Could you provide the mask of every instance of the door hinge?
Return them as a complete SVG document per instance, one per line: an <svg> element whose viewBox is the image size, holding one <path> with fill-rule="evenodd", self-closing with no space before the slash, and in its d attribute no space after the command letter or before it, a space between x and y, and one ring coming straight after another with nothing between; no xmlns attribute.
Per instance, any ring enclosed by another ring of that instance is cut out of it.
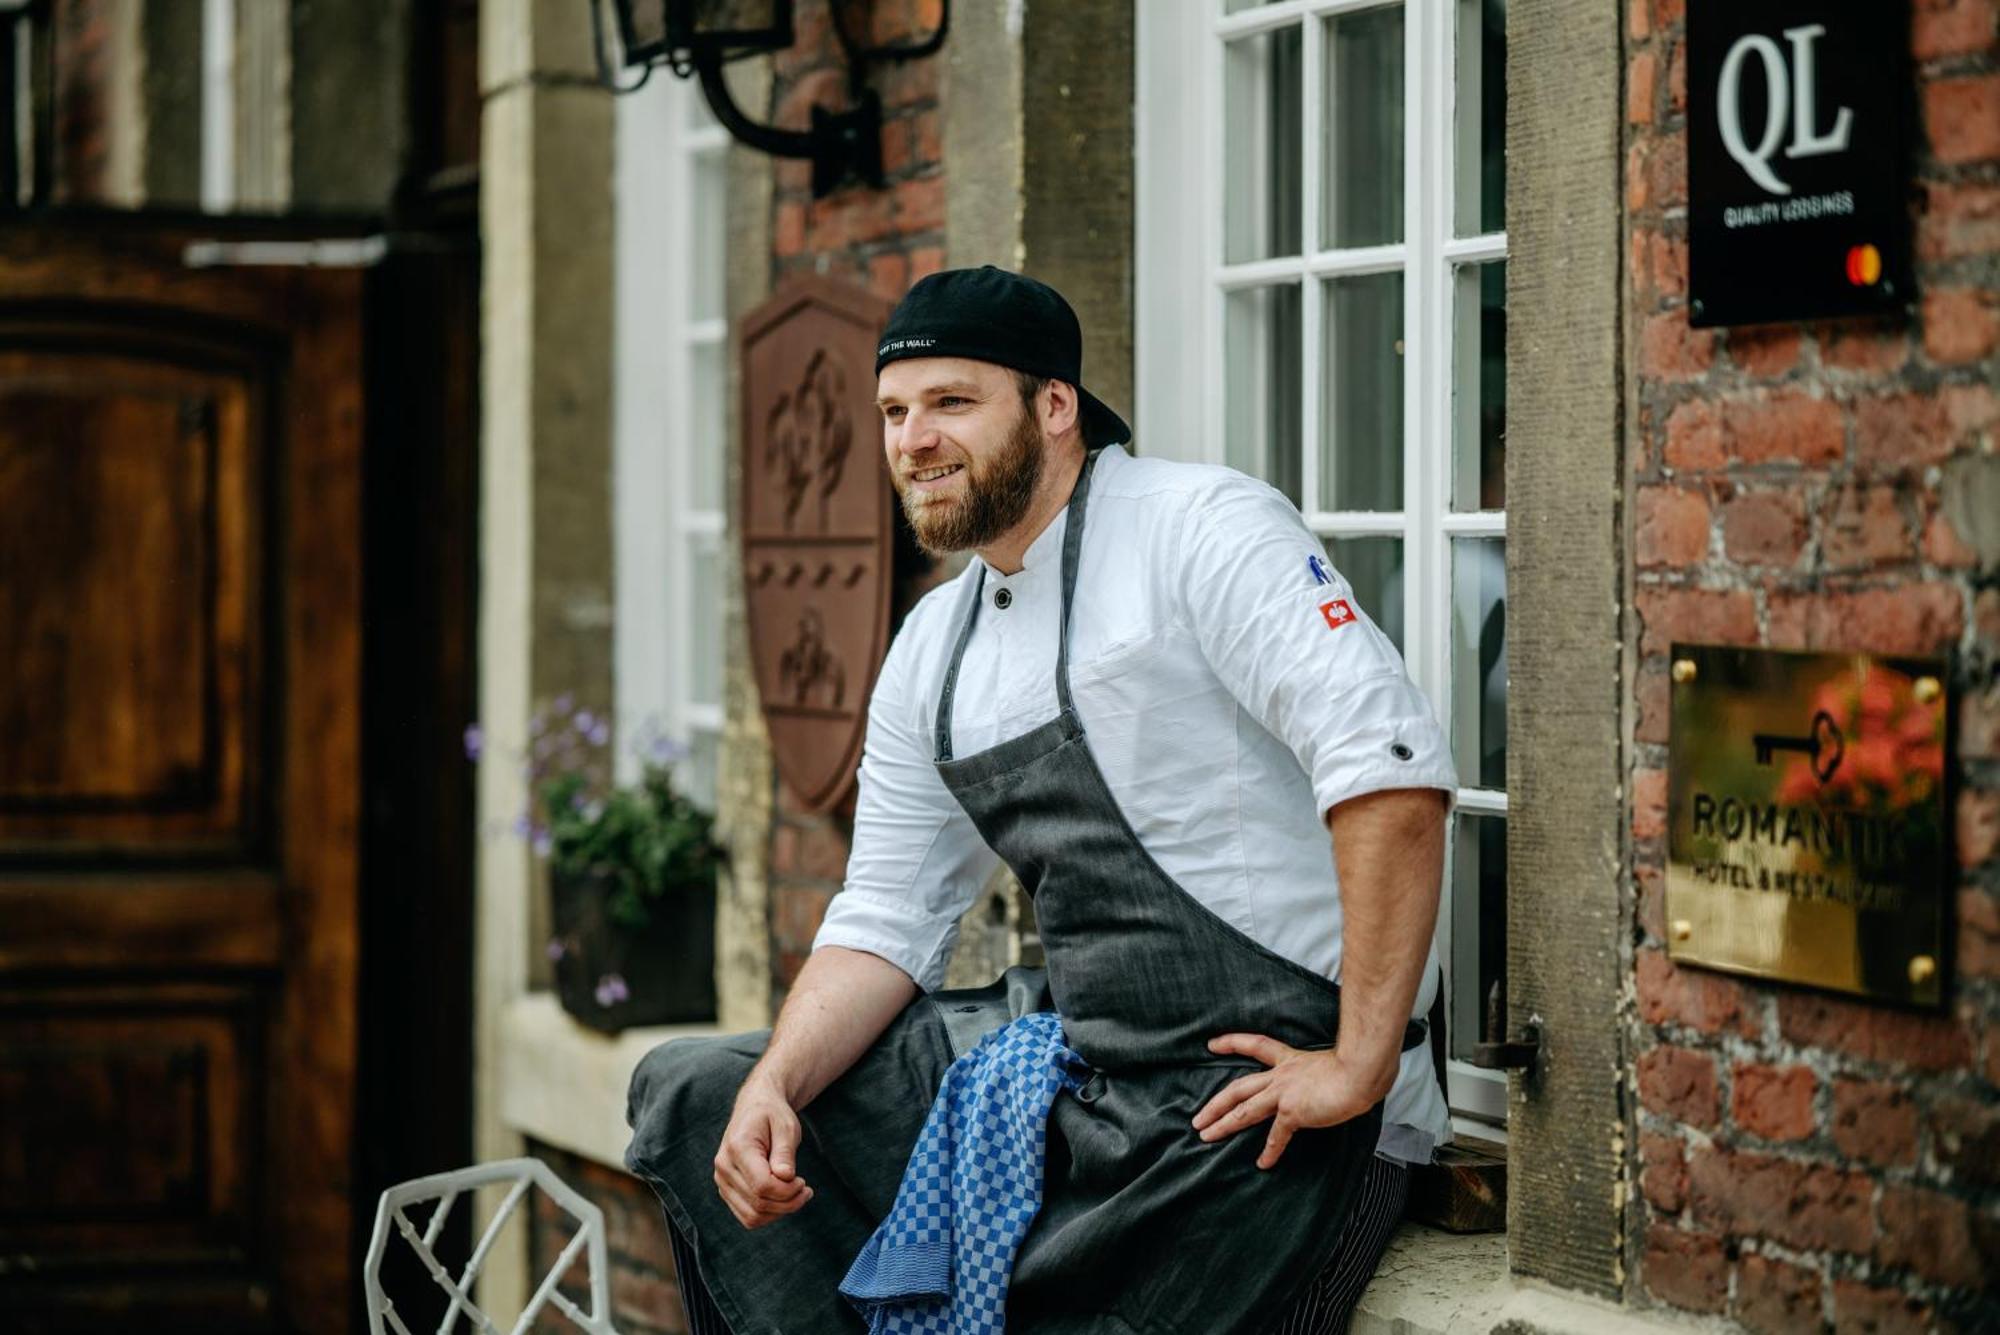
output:
<svg viewBox="0 0 2000 1335"><path fill-rule="evenodd" d="M1474 1066L1494 1070L1532 1070L1541 1050L1542 1029L1538 1020L1530 1019L1519 1037L1509 1040L1506 1036L1505 1013L1505 995L1501 981L1496 980L1488 994L1484 1033L1480 1042L1475 1043L1471 1061Z"/></svg>

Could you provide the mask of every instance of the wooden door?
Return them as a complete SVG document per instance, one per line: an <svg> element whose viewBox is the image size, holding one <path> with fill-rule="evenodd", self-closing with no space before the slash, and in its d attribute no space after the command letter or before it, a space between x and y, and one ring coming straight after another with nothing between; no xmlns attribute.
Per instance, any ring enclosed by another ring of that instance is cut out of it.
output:
<svg viewBox="0 0 2000 1335"><path fill-rule="evenodd" d="M157 226L0 225L0 1327L10 1331L153 1330L346 1332L358 1287L351 1259L357 936L362 435L360 273L352 270L183 266L185 234Z"/></svg>

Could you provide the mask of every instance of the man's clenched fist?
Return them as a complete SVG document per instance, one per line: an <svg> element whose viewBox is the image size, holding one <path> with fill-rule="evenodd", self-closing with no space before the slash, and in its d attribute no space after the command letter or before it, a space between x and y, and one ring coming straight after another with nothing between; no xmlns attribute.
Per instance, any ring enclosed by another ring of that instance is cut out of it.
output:
<svg viewBox="0 0 2000 1335"><path fill-rule="evenodd" d="M774 1084L753 1074L740 1091L714 1161L714 1180L721 1198L744 1228L755 1229L799 1210L813 1197L813 1189L796 1173L796 1154L801 1128L796 1114Z"/></svg>

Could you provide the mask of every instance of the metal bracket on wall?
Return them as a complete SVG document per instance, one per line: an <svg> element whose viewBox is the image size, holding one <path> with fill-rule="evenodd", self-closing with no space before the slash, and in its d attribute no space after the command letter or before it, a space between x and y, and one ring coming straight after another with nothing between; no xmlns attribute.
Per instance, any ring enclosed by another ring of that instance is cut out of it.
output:
<svg viewBox="0 0 2000 1335"><path fill-rule="evenodd" d="M1528 1070L1533 1069L1541 1049L1542 1033L1539 1021L1529 1020L1521 1036L1512 1040L1505 1039L1505 995L1500 981L1496 980L1488 995L1483 1036L1474 1046L1471 1061L1476 1067L1499 1070Z"/></svg>
<svg viewBox="0 0 2000 1335"><path fill-rule="evenodd" d="M713 26L714 14L702 14L692 0L658 0L646 11L635 10L636 0L611 0L617 19L619 64L640 70L632 83L618 83L607 44L600 0L589 0L594 55L601 86L618 95L643 88L654 67L665 66L681 77L696 77L715 119L739 142L771 156L809 159L814 198L822 198L851 181L879 190L886 185L881 159L882 111L880 96L866 81L871 62L917 60L939 52L950 28L950 0L942 0L936 29L918 41L865 45L849 31L843 0L832 0L832 26L846 60L849 107L838 110L812 104L809 130L792 130L753 121L735 101L723 75L724 64L740 57L789 49L795 38L791 0L772 0L765 25L730 29Z"/></svg>

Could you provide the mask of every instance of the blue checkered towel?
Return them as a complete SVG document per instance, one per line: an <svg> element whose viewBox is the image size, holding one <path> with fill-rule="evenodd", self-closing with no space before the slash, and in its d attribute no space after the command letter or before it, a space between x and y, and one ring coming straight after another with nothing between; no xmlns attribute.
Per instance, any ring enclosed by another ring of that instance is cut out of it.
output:
<svg viewBox="0 0 2000 1335"><path fill-rule="evenodd" d="M911 1156L891 1211L859 1254L839 1287L869 1323L870 1335L996 1335L1003 1330L1005 1302L1013 1259L1041 1204L1048 1112L1060 1088L1080 1086L1082 1059L1067 1047L1057 1013L1031 1013L988 1035L949 1067Z"/></svg>

